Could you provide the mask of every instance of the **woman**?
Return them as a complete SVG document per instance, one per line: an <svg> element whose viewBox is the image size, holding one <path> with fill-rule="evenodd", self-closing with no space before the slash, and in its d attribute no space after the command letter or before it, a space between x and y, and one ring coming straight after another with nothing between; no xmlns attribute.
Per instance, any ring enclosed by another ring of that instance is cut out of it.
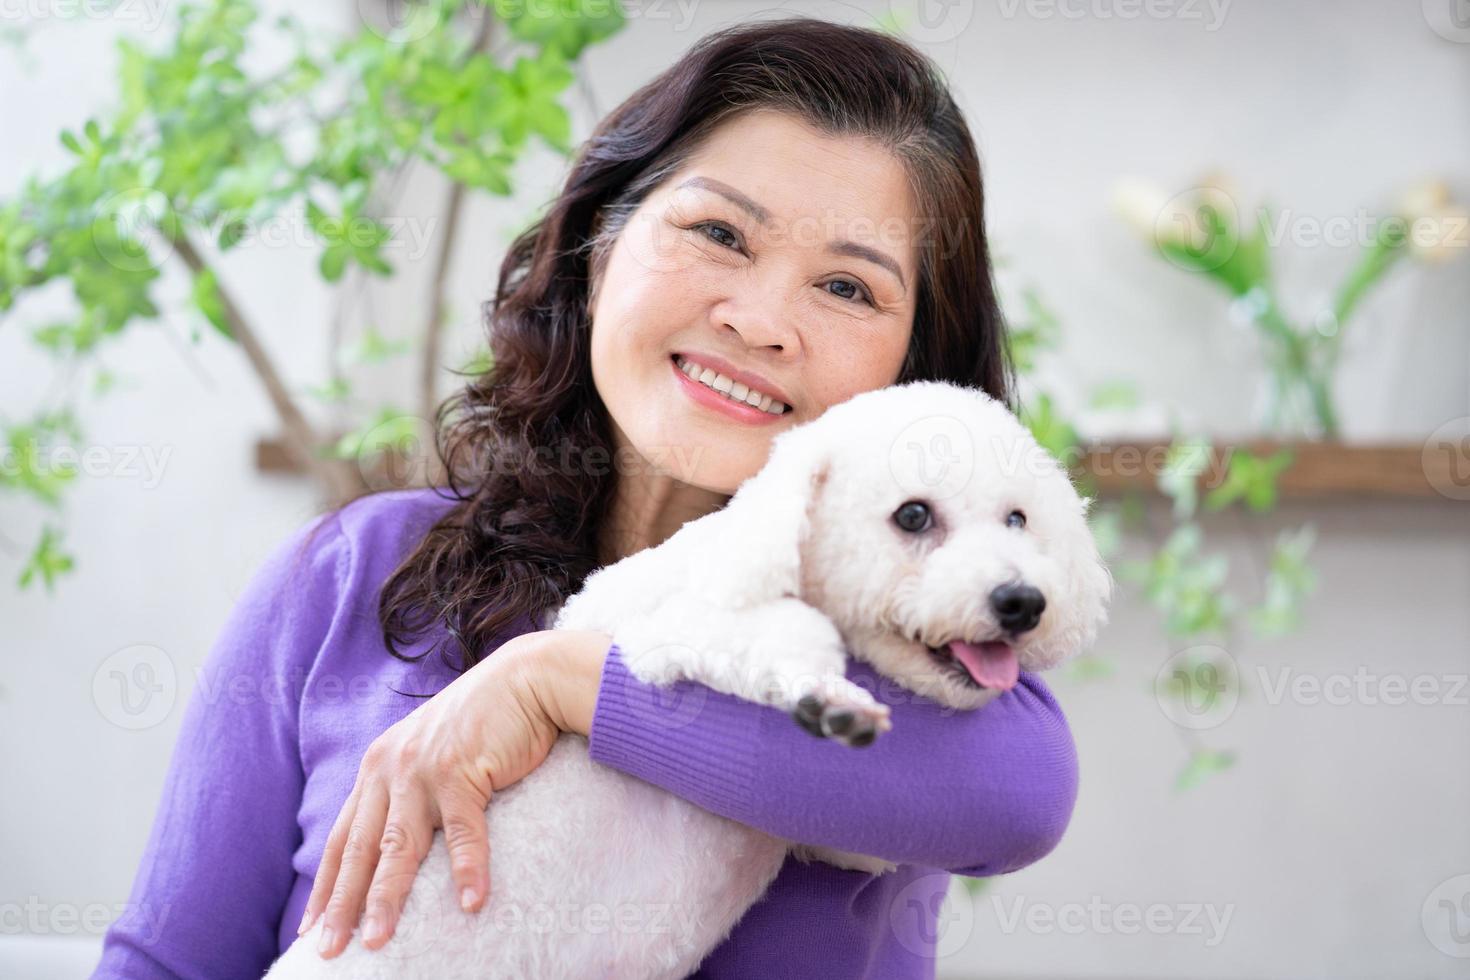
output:
<svg viewBox="0 0 1470 980"><path fill-rule="evenodd" d="M631 678L606 633L545 632L538 627L594 568L663 541L684 523L720 507L764 462L772 436L859 392L918 377L970 383L1006 400L1013 389L989 266L978 159L968 128L930 63L907 45L877 32L794 18L714 33L601 122L544 219L514 243L487 311L495 366L443 405L438 422L450 487L374 494L311 523L278 548L238 603L191 702L130 909L108 934L98 976L256 976L319 915L327 916L323 955L336 955L359 926L372 949L386 942L436 828L445 828L465 908L478 910L496 883L482 818L495 793L535 769L560 731L589 735L592 757L731 818L794 841L882 857L901 866L882 876L789 860L766 895L701 966L699 977L932 977L940 904L952 872L978 876L1010 872L1049 853L1068 823L1077 788L1074 746L1060 710L1036 677L965 719L918 698L893 700L893 730L870 749L834 751L778 712L712 692L677 726L650 723L654 690ZM244 675L258 692L289 684L283 697L230 697L231 681ZM679 370L688 359L721 394L690 386Z"/></svg>

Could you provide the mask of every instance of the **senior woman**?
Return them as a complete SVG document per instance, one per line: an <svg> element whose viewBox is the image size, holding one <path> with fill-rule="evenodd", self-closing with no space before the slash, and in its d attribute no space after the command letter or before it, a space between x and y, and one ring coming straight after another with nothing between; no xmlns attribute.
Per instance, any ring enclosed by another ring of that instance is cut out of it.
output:
<svg viewBox="0 0 1470 980"><path fill-rule="evenodd" d="M373 494L310 522L278 547L242 596L204 668L216 693L236 675L284 682L287 697L192 697L127 915L109 931L97 977L255 977L318 916L326 916L322 955L336 956L359 926L370 949L386 943L436 829L445 829L464 908L478 910L497 883L483 817L496 792L536 769L561 731L588 735L592 759L648 781L707 809L789 840L882 857L900 867L882 876L789 859L770 889L699 968L698 977L932 978L942 900L952 874L995 876L1035 862L1057 845L1076 800L1076 755L1064 716L1034 675L970 717L940 717L936 704L915 696L893 703L893 731L860 751L812 738L781 712L711 691L683 725L649 724L659 693L630 676L608 634L543 630L544 620L595 568L664 541L683 524L719 508L765 462L773 436L860 392L915 378L959 381L1009 402L1013 387L985 238L980 167L972 136L936 69L909 45L879 32L797 17L711 33L599 123L544 218L512 244L485 315L494 364L440 407L437 441L449 468L448 487Z"/></svg>

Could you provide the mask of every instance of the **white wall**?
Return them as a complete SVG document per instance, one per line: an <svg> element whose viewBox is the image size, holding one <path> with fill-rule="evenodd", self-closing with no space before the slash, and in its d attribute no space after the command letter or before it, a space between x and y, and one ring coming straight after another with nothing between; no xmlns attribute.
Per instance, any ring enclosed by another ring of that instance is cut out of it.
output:
<svg viewBox="0 0 1470 980"><path fill-rule="evenodd" d="M1267 522L1208 521L1242 583L1258 571L1275 529L1316 521L1321 589L1299 636L1231 649L1252 683L1232 719L1200 738L1241 756L1235 769L1182 796L1169 791L1184 745L1150 695L1153 674L1171 652L1149 610L1123 601L1101 646L1120 666L1111 680L1056 683L1079 743L1084 784L1069 836L1049 859L952 904L943 976L1450 977L1465 969L1426 938L1420 912L1437 884L1470 871L1470 707L1269 702L1255 672L1262 665L1320 678L1362 670L1451 681L1470 672L1470 523L1462 504L1430 503L1289 504ZM1123 19L1127 5L1091 0L1053 7L1020 1L982 5L927 48L949 73L982 147L995 245L1011 258L1010 279L1035 283L1065 320L1067 354L1052 375L1070 393L1118 375L1138 380L1157 401L1219 431L1242 430L1253 384L1252 357L1215 291L1149 256L1106 206L1115 179L1137 173L1182 188L1213 164L1308 221L1378 211L1407 182L1441 174L1470 199L1470 46L1437 35L1417 4L1234 1L1217 25L1208 4L1175 5L1178 17ZM91 440L123 454L136 446L165 462L161 483L125 473L86 482L69 498L68 541L80 564L54 595L0 588L0 787L0 973L20 976L26 952L4 953L13 932L67 933L45 916L63 908L84 919L124 902L151 820L189 683L244 581L272 546L314 511L306 484L253 471L250 446L275 420L235 350L209 336L190 350L185 316L171 314L163 328L138 329L105 359L137 385L98 404L86 420ZM1470 265L1403 270L1363 308L1337 390L1350 437L1418 440L1446 420L1470 414ZM111 38L146 26L122 19L46 25L30 42L35 64L0 59L0 198L30 172L59 165L58 127L76 125L111 92ZM639 3L630 29L587 59L598 112L605 112L712 27L799 11L855 22L886 4L702 2ZM248 247L223 267L294 385L320 380L333 301L317 284L310 249ZM173 708L152 728L124 731L92 699L93 674L110 654L137 643L161 648L180 678ZM478 203L455 268L455 348L468 348L506 236L526 208ZM65 305L49 295L46 308L0 331L0 411L15 416L37 403L50 379L17 328ZM400 252L408 275L393 291L374 287L348 311L349 320L416 329L422 315L425 254ZM1336 283L1353 258L1347 249L1290 248L1280 257L1288 302L1303 308ZM1181 918L1191 902L1231 911L1222 942L1188 932L1122 934L1129 908L1161 903ZM40 514L0 497L0 579L12 581ZM443 189L422 179L410 186L400 216L432 231ZM539 202L561 172L545 154L523 169L524 201ZM1045 928L1043 916L1092 902L1083 929ZM27 905L45 907L39 925L18 925ZM345 5L313 13L328 23L353 12ZM587 133L593 112L582 106L577 131ZM1023 925L1004 928L1019 898ZM102 928L72 930L94 943Z"/></svg>

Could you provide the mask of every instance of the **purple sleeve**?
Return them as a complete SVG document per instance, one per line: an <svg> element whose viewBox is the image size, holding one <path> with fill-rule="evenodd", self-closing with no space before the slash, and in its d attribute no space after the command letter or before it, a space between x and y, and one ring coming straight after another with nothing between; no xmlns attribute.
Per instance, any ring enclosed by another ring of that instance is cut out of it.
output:
<svg viewBox="0 0 1470 980"><path fill-rule="evenodd" d="M590 756L596 761L659 786L703 808L788 840L975 876L1009 873L1042 858L1057 845L1070 818L1077 792L1077 759L1069 728L1049 690L1035 675L1023 672L1019 686L977 711L950 711L888 683L863 683L850 664L848 675L891 706L893 728L868 747L855 749L809 735L788 714L683 680L663 689L630 675L616 643L606 658L590 731Z"/></svg>
<svg viewBox="0 0 1470 980"><path fill-rule="evenodd" d="M259 978L277 957L278 926L296 875L291 861L301 839L297 818L303 787L297 724L301 683L326 635L337 606L338 585L348 572L349 546L334 515L311 520L277 547L248 582L208 655L187 705L151 830L124 914L108 929L94 978Z"/></svg>

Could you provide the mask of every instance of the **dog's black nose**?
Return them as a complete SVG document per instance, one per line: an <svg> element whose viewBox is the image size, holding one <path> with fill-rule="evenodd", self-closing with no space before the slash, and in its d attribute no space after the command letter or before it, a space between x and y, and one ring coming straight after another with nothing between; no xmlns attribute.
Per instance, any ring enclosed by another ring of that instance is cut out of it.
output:
<svg viewBox="0 0 1470 980"><path fill-rule="evenodd" d="M1036 626L1046 605L1045 598L1039 589L1023 583L1008 583L995 588L990 595L990 604L1002 628L1014 634L1022 633L1030 630Z"/></svg>

